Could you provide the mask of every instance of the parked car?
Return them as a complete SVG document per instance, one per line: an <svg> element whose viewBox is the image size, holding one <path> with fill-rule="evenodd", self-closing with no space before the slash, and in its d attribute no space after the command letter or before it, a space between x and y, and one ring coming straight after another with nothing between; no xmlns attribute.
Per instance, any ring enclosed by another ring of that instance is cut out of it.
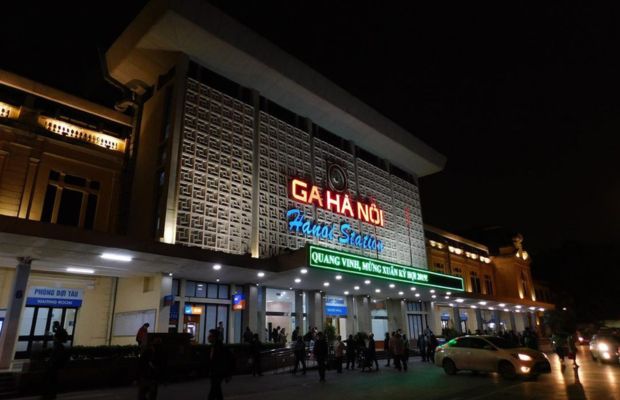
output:
<svg viewBox="0 0 620 400"><path fill-rule="evenodd" d="M533 376L551 371L548 357L543 353L529 348L525 348L499 337L474 335L459 337L451 340L436 349L435 360L435 365L443 368L447 374L452 375L461 370L470 370L476 372L497 372L504 378L510 379L520 376Z"/></svg>
<svg viewBox="0 0 620 400"><path fill-rule="evenodd" d="M606 362L620 363L620 335L615 332L599 332L591 338L589 345L591 356L594 361L599 360Z"/></svg>

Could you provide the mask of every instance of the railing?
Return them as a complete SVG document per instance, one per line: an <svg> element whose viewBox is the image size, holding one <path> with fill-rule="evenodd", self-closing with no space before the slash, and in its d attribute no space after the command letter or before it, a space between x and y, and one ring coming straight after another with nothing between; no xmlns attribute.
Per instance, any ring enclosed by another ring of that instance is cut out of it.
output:
<svg viewBox="0 0 620 400"><path fill-rule="evenodd" d="M39 119L39 124L49 131L60 135L81 141L99 146L110 150L122 152L125 150L125 140L121 139L95 131L79 127L50 117L40 116Z"/></svg>

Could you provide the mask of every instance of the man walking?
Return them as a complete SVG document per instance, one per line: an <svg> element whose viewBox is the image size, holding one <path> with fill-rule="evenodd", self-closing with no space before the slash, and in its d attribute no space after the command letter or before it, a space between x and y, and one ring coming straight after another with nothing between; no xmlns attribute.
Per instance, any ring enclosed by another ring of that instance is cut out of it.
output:
<svg viewBox="0 0 620 400"><path fill-rule="evenodd" d="M346 342L346 352L345 350L346 358L346 368L348 371L350 364L353 371L355 368L356 344L354 340L353 335L349 335L348 339L344 342Z"/></svg>
<svg viewBox="0 0 620 400"><path fill-rule="evenodd" d="M387 364L384 366L389 367L390 365L390 360L391 356L390 351L390 336L389 332L387 332L385 333L384 344L384 351L386 355L387 360Z"/></svg>
<svg viewBox="0 0 620 400"><path fill-rule="evenodd" d="M211 345L209 361L209 372L211 383L210 391L208 396L208 400L223 400L222 386L222 381L229 382L233 373L234 360L229 350L225 348L219 336L219 333L217 329L211 329L209 332L208 340Z"/></svg>
<svg viewBox="0 0 620 400"><path fill-rule="evenodd" d="M337 336L337 341L335 347L335 354L336 370L338 374L342 374L342 366L345 346L341 339L341 336Z"/></svg>
<svg viewBox="0 0 620 400"><path fill-rule="evenodd" d="M306 348L305 343L302 336L298 334L294 347L295 366L292 372L296 374L299 364L301 364L303 369L302 374L305 375L306 371Z"/></svg>
<svg viewBox="0 0 620 400"><path fill-rule="evenodd" d="M325 382L325 376L326 364L328 353L328 346L326 341L322 332L318 332L316 341L314 345L314 355L317 362L318 371L319 371L320 382Z"/></svg>
<svg viewBox="0 0 620 400"><path fill-rule="evenodd" d="M141 351L143 351L146 349L148 337L148 329L150 325L149 323L144 323L140 329L138 331L136 335L136 340L139 346Z"/></svg>

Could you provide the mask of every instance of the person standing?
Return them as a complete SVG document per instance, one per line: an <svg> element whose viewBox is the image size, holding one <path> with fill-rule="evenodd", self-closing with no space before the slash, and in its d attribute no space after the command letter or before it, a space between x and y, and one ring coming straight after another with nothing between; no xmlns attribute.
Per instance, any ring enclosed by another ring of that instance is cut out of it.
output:
<svg viewBox="0 0 620 400"><path fill-rule="evenodd" d="M260 341L258 334L254 334L250 343L250 352L252 363L252 376L262 376L260 355L261 357L262 344Z"/></svg>
<svg viewBox="0 0 620 400"><path fill-rule="evenodd" d="M418 348L421 356L422 362L426 362L427 360L427 340L426 336L424 332L421 332L418 338L417 343Z"/></svg>
<svg viewBox="0 0 620 400"><path fill-rule="evenodd" d="M297 339L297 338L300 334L300 327L298 326L293 330L291 338L292 343L296 343Z"/></svg>
<svg viewBox="0 0 620 400"><path fill-rule="evenodd" d="M407 336L403 334L402 337L403 345L403 349L402 362L404 370L407 371L408 367L409 349L410 345Z"/></svg>
<svg viewBox="0 0 620 400"><path fill-rule="evenodd" d="M251 344L254 337L253 333L252 332L249 327L246 327L246 329L243 335L243 339L245 343Z"/></svg>
<svg viewBox="0 0 620 400"><path fill-rule="evenodd" d="M394 365L399 372L402 368L401 363L403 351L403 345L402 340L399 334L395 333L393 337L390 340L390 348L394 361Z"/></svg>
<svg viewBox="0 0 620 400"><path fill-rule="evenodd" d="M428 362L434 363L435 351L438 345L438 341L433 332L429 332L429 345L428 343L429 352L428 358L429 358Z"/></svg>
<svg viewBox="0 0 620 400"><path fill-rule="evenodd" d="M294 374L296 374L299 364L301 364L303 368L302 374L305 375L306 373L306 346L302 336L298 335L295 343L294 344L294 348L295 366L292 372Z"/></svg>
<svg viewBox="0 0 620 400"><path fill-rule="evenodd" d="M224 326L222 321L221 320L218 324L217 330L218 336L220 341L225 342L224 332L225 334Z"/></svg>
<svg viewBox="0 0 620 400"><path fill-rule="evenodd" d="M342 365L344 356L345 346L341 339L341 336L338 336L337 339L335 347L335 354L336 370L338 374L342 374Z"/></svg>
<svg viewBox="0 0 620 400"><path fill-rule="evenodd" d="M322 332L318 332L316 341L314 345L314 356L316 360L320 379L320 382L325 382L325 376L326 364L328 353L328 345L326 341Z"/></svg>
<svg viewBox="0 0 620 400"><path fill-rule="evenodd" d="M348 371L350 364L353 371L355 368L356 345L353 335L349 335L348 339L346 341L346 368Z"/></svg>
<svg viewBox="0 0 620 400"><path fill-rule="evenodd" d="M136 341L141 351L145 350L147 345L148 337L148 329L150 325L149 323L144 323L138 331L136 335Z"/></svg>
<svg viewBox="0 0 620 400"><path fill-rule="evenodd" d="M229 350L224 347L223 343L220 339L219 333L217 329L209 330L208 340L211 345L209 361L209 374L211 382L211 388L208 396L208 400L223 400L223 395L221 386L223 381L228 382L231 380L234 364L234 360L232 355Z"/></svg>
<svg viewBox="0 0 620 400"><path fill-rule="evenodd" d="M573 360L573 368L578 370L579 366L576 360L577 352L577 348L576 344L575 335L568 335L567 340L568 358Z"/></svg>
<svg viewBox="0 0 620 400"><path fill-rule="evenodd" d="M372 366L373 360L375 365L376 371L379 371L379 367L376 352L376 344L374 339L374 335L372 332L369 336L368 346L367 351L367 366L368 364L370 369Z"/></svg>
<svg viewBox="0 0 620 400"><path fill-rule="evenodd" d="M568 335L562 332L563 333L557 333L552 336L552 342L554 346L554 349L560 360L562 370L564 370L565 366L564 362L568 352Z"/></svg>
<svg viewBox="0 0 620 400"><path fill-rule="evenodd" d="M154 400L157 398L158 384L161 377L163 366L163 352L161 348L161 338L157 337L150 343L148 343L146 348L140 355L138 361L138 400Z"/></svg>
<svg viewBox="0 0 620 400"><path fill-rule="evenodd" d="M387 364L384 366L389 367L390 365L390 360L391 356L390 349L390 337L389 332L387 332L385 333L384 344L384 351L386 355L387 360Z"/></svg>
<svg viewBox="0 0 620 400"><path fill-rule="evenodd" d="M59 321L54 321L52 329L53 337L53 341L51 354L46 366L46 371L45 392L42 399L56 399L58 387L58 378L59 370L64 367L69 358L69 355L63 344L68 340L68 332L60 325Z"/></svg>

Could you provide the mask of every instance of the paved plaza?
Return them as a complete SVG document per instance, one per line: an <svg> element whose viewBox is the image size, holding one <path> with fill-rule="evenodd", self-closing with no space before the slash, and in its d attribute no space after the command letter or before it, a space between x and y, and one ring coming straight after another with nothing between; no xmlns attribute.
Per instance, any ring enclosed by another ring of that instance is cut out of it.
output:
<svg viewBox="0 0 620 400"><path fill-rule="evenodd" d="M382 367L379 372L344 371L341 376L332 371L328 371L326 383L319 383L317 371L310 371L305 375L293 375L289 373L269 374L262 377L237 376L228 384L224 385L225 399L295 400L304 399L336 400L355 399L383 399L387 400L406 399L460 400L495 399L509 400L513 399L576 400L584 399L597 400L620 400L620 366L599 364L592 361L585 348L579 354L578 360L581 366L576 374L571 367L562 372L557 357L551 356L552 372L533 380L506 381L494 374L475 375L464 371L454 376L448 376L441 369L429 364L421 363L418 358L411 362L408 373L400 373L391 368ZM208 379L160 386L159 399L180 400L206 399L209 389ZM59 399L70 400L116 400L135 399L137 391L135 387L60 394Z"/></svg>

